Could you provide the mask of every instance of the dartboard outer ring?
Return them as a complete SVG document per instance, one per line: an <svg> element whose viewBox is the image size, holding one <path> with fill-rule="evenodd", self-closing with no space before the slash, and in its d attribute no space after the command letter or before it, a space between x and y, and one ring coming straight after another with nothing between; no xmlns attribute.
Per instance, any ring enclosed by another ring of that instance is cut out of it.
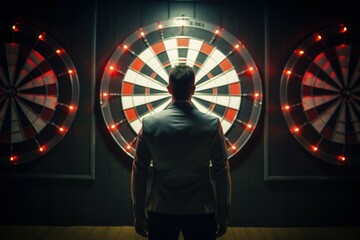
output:
<svg viewBox="0 0 360 240"><path fill-rule="evenodd" d="M348 28L344 25L326 27L308 36L298 47L290 57L283 71L280 86L280 98L282 112L290 131L299 144L317 158L336 165L360 165L360 159L359 149L360 145L360 83L359 79L360 73L360 33L358 25Z"/></svg>
<svg viewBox="0 0 360 240"><path fill-rule="evenodd" d="M253 59L243 44L231 34L219 26L193 18L177 17L154 23L139 29L129 36L115 49L106 65L101 81L99 99L103 118L111 135L118 145L132 158L134 157L136 137L142 125L141 121L143 117L161 111L171 102L171 95L166 91L168 73L172 66L179 64L187 64L193 67L196 73L196 89L192 101L199 110L218 117L221 121L227 142L229 158L239 151L246 143L252 134L257 124L262 109L262 84L258 69Z"/></svg>
<svg viewBox="0 0 360 240"><path fill-rule="evenodd" d="M79 95L79 85L77 72L71 59L64 49L49 35L34 26L25 24L16 24L9 26L1 26L0 33L1 48L0 53L0 143L1 147L0 156L0 164L15 165L31 161L45 155L59 143L66 134L72 123L77 110Z"/></svg>

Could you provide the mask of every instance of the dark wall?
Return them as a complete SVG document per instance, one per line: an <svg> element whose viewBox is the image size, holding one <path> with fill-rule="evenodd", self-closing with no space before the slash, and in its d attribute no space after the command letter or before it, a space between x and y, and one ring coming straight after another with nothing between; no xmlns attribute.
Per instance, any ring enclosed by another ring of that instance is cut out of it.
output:
<svg viewBox="0 0 360 240"><path fill-rule="evenodd" d="M304 151L289 133L280 109L279 88L282 71L289 57L302 40L314 32L329 25L344 23L350 26L359 23L359 16L351 4L333 5L321 1L314 4L310 2L260 1L133 1L125 3L118 1L86 1L82 2L62 1L32 1L20 4L8 1L0 9L0 24L10 25L16 22L33 25L45 31L60 43L67 51L77 69L81 89L78 111L70 130L61 142L45 156L22 165L12 166L0 166L0 224L84 225L132 225L132 215L129 188L130 171L132 159L115 144L106 127L99 108L99 87L104 68L113 51L124 39L143 26L172 17L184 16L195 18L221 26L237 38L244 44L258 66L263 83L264 95L263 110L256 128L248 142L230 161L233 184L232 209L230 225L235 226L358 226L360 210L359 178L360 172L357 167L343 167L324 162Z"/></svg>

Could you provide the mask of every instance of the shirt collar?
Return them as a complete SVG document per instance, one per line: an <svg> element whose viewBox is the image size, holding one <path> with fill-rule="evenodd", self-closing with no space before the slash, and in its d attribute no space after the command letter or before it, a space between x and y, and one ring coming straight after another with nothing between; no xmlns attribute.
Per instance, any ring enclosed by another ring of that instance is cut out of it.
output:
<svg viewBox="0 0 360 240"><path fill-rule="evenodd" d="M192 102L190 101L192 100L174 100L170 103L169 107L171 108L172 107L189 108L194 108L194 106Z"/></svg>

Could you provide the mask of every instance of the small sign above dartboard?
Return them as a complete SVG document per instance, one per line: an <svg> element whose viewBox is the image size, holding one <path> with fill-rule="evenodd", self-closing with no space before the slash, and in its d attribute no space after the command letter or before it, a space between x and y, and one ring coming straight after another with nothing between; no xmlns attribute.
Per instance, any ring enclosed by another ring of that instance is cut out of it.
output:
<svg viewBox="0 0 360 240"><path fill-rule="evenodd" d="M297 141L309 152L320 159L338 165L360 165L360 159L360 34L359 27L341 25L327 27L307 37L294 52L285 66L281 80L280 95L282 111L290 131Z"/></svg>
<svg viewBox="0 0 360 240"><path fill-rule="evenodd" d="M15 24L10 26L1 26L0 31L0 164L6 164L15 165L33 160L49 152L66 134L76 113L79 95L79 84L76 70L70 58L62 47L47 34L33 26Z"/></svg>
<svg viewBox="0 0 360 240"><path fill-rule="evenodd" d="M100 104L103 117L110 133L119 146L129 155L133 158L136 137L142 125L141 119L145 116L159 112L168 106L171 101L171 97L167 90L169 69L178 64L186 64L194 68L196 75L196 91L192 99L193 104L201 111L216 116L220 119L226 137L229 157L231 157L244 146L252 134L257 124L262 107L262 86L259 71L253 59L243 44L226 30L210 23L187 17L180 17L154 23L139 29L127 38L116 48L106 66L101 80L100 93Z"/></svg>

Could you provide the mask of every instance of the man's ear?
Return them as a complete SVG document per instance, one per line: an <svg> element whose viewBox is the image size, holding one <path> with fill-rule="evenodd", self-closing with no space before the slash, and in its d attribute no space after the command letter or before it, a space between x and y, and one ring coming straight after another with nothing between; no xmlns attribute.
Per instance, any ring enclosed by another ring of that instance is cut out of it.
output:
<svg viewBox="0 0 360 240"><path fill-rule="evenodd" d="M167 87L168 92L172 95L172 93L173 93L171 88L169 84Z"/></svg>

